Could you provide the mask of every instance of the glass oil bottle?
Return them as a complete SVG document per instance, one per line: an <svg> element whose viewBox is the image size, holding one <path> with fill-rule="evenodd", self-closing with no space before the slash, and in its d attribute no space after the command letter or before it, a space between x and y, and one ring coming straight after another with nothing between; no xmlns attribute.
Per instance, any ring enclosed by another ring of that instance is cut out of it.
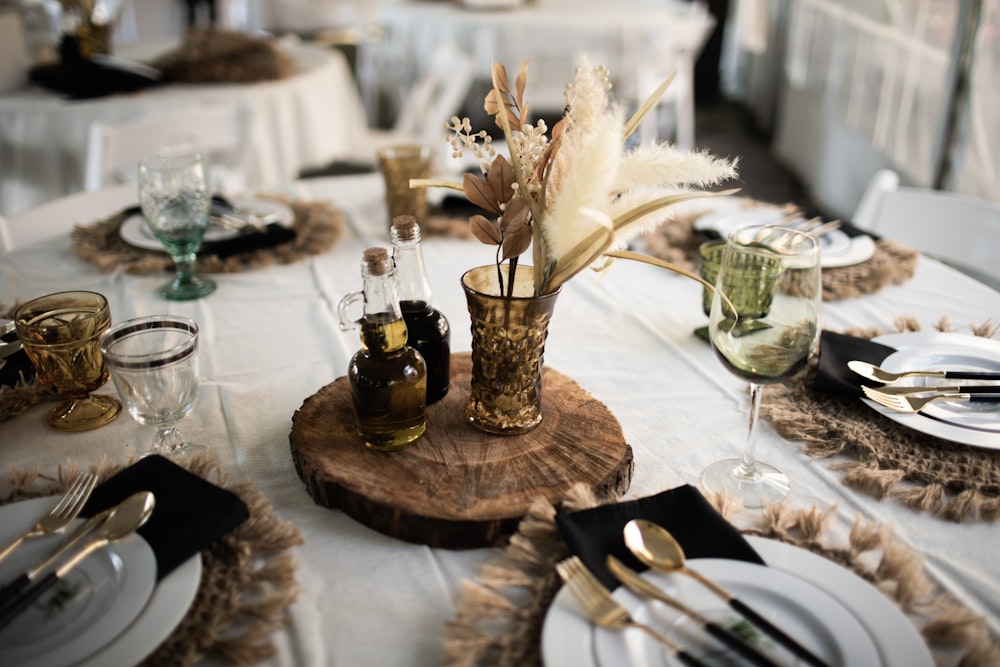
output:
<svg viewBox="0 0 1000 667"><path fill-rule="evenodd" d="M362 267L363 291L347 294L337 307L342 330L359 328L362 346L349 362L348 375L357 422L358 433L366 446L379 451L395 451L411 445L422 436L426 428L425 412L427 377L426 365L419 352L407 345L407 329L401 313L396 290L392 261L385 248L369 248L363 253ZM358 302L363 303L363 316L358 320L351 320L347 311Z"/></svg>
<svg viewBox="0 0 1000 667"><path fill-rule="evenodd" d="M421 352L427 367L427 405L443 399L450 387L450 326L446 317L432 305L432 292L426 274L421 246L421 232L417 219L409 214L393 218L391 233L397 292L408 335L407 344Z"/></svg>

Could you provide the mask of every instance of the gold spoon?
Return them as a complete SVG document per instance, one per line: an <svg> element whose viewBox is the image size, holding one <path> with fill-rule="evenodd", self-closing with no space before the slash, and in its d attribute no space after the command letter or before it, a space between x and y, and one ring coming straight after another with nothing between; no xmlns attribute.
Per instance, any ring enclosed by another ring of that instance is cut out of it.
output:
<svg viewBox="0 0 1000 667"><path fill-rule="evenodd" d="M698 572L685 566L685 555L681 546L667 530L653 522L642 519L632 519L624 526L623 533L626 545L635 557L653 570L669 573L676 572L688 575L703 585L724 601L732 608L798 657L816 667L829 667L824 661L755 611L728 591Z"/></svg>

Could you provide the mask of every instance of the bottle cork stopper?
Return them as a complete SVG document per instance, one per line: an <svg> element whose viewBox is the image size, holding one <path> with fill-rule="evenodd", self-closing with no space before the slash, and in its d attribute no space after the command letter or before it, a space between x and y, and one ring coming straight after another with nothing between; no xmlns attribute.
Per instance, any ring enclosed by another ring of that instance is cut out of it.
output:
<svg viewBox="0 0 1000 667"><path fill-rule="evenodd" d="M393 218L391 232L394 240L401 240L406 241L415 240L419 240L420 234L420 228L417 219L411 215L401 215Z"/></svg>
<svg viewBox="0 0 1000 667"><path fill-rule="evenodd" d="M363 254L363 261L370 275L384 275L387 271L389 266L388 257L388 252L385 248L379 247L373 247L365 250Z"/></svg>

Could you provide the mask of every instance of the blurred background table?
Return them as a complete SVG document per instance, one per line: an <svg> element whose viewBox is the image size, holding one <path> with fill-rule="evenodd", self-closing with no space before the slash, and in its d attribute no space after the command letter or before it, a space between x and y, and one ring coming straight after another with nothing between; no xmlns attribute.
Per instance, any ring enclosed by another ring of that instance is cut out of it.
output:
<svg viewBox="0 0 1000 667"><path fill-rule="evenodd" d="M68 100L41 87L29 86L0 96L0 199L0 214L10 215L83 188L86 144L90 122L118 123L154 113L220 101L236 101L250 105L252 116L244 176L247 187L258 187L295 178L302 168L324 164L349 153L356 138L366 127L365 111L349 65L340 52L320 47L292 44L285 47L298 66L298 73L283 80L249 84L224 84L170 85L90 100ZM171 45L135 42L116 50L117 56L142 62L168 50Z"/></svg>

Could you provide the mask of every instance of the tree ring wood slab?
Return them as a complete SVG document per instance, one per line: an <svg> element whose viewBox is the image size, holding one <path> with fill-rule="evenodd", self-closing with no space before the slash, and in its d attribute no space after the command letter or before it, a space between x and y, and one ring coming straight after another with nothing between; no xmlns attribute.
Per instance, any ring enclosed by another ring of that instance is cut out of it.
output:
<svg viewBox="0 0 1000 667"><path fill-rule="evenodd" d="M543 421L533 431L516 436L498 436L482 432L465 422L465 407L470 394L471 354L452 354L452 383L447 397L428 407L426 433L417 443L399 452L383 453L366 448L355 431L355 420L347 377L342 377L306 399L293 418L290 443L293 462L311 497L322 506L340 509L362 523L385 534L411 542L453 549L485 547L497 544L513 533L534 499L543 496L552 503L561 503L572 484L583 482L599 495L624 494L630 484L634 466L631 447L626 443L620 425L608 408L566 376L547 366L543 374Z"/></svg>

